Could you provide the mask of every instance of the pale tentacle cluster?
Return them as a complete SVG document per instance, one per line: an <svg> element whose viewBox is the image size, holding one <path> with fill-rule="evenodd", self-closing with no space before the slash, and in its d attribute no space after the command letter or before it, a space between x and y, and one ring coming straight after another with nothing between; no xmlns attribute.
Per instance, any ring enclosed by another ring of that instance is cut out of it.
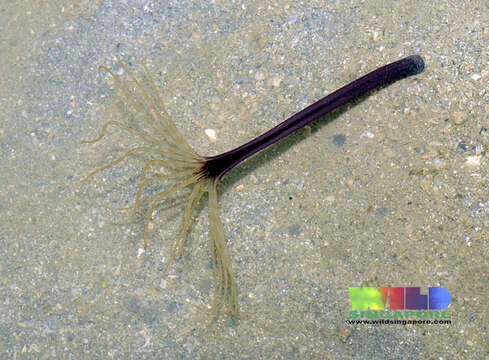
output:
<svg viewBox="0 0 489 360"><path fill-rule="evenodd" d="M155 84L147 69L143 67L144 83L135 76L126 65L119 61L124 73L125 80L104 65L99 66L99 73L103 70L109 74L119 87L125 98L136 112L143 120L143 129L139 129L117 121L108 121L103 125L100 136L93 140L82 141L91 144L96 143L102 139L110 126L118 127L136 136L149 145L133 147L115 160L89 173L84 180L102 171L118 164L135 153L144 153L149 157L142 170L132 214L130 231L131 235L138 215L142 214L144 221L144 247L148 245L149 224L158 205L174 193L188 187L192 188L182 215L180 224L172 250L164 272L166 277L168 266L182 255L194 212L204 192L209 193L210 247L214 269L214 292L213 309L217 310L224 305L233 316L238 313L237 287L218 209L217 184L218 180L206 176L202 169L206 159L195 152L175 125L164 106ZM172 185L152 195L147 199L142 199L148 185L159 182L173 181ZM155 166L165 167L166 173L154 175Z"/></svg>

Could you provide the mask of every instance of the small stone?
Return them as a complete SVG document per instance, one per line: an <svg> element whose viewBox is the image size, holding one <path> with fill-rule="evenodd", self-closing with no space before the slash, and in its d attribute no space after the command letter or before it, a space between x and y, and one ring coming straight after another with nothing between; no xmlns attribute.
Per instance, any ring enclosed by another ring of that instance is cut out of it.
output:
<svg viewBox="0 0 489 360"><path fill-rule="evenodd" d="M456 125L459 125L464 123L468 118L468 113L464 110L466 110L465 104L462 103L458 101L454 101L450 106L449 112L449 116L450 122Z"/></svg>
<svg viewBox="0 0 489 360"><path fill-rule="evenodd" d="M344 342L347 340L351 333L351 330L341 327L338 330L338 335L341 341Z"/></svg>
<svg viewBox="0 0 489 360"><path fill-rule="evenodd" d="M296 22L298 18L298 16L299 15L295 14L291 16L287 21L288 24L292 24Z"/></svg>
<svg viewBox="0 0 489 360"><path fill-rule="evenodd" d="M467 166L472 167L476 167L480 166L481 158L480 154L475 156L469 156L466 161L465 164Z"/></svg>
<svg viewBox="0 0 489 360"><path fill-rule="evenodd" d="M213 129L208 128L210 129L205 129L205 133L208 137L211 143L217 142L215 141L217 140L216 131Z"/></svg>
<svg viewBox="0 0 489 360"><path fill-rule="evenodd" d="M369 131L367 131L363 132L360 136L361 137L374 138L375 135L373 135L375 134Z"/></svg>
<svg viewBox="0 0 489 360"><path fill-rule="evenodd" d="M281 79L278 77L274 77L272 80L272 85L275 87L279 87L281 83L282 79Z"/></svg>
<svg viewBox="0 0 489 360"><path fill-rule="evenodd" d="M462 124L466 121L468 117L467 113L466 113L462 111L457 110L453 111L452 115L450 118L453 124L458 125Z"/></svg>

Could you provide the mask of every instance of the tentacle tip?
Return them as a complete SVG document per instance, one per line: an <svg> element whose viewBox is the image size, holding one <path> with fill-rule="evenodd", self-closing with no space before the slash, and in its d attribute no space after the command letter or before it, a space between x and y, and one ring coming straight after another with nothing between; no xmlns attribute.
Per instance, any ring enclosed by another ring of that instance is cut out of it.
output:
<svg viewBox="0 0 489 360"><path fill-rule="evenodd" d="M101 64L99 65L97 70L100 77L102 77L102 70L109 72L110 72L108 68L105 65Z"/></svg>

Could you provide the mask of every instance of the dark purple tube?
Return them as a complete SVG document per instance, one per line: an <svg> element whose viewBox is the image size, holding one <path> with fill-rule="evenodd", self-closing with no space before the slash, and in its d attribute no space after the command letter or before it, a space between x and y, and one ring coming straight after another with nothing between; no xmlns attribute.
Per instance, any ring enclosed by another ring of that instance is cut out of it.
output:
<svg viewBox="0 0 489 360"><path fill-rule="evenodd" d="M357 98L378 87L391 83L409 76L421 73L425 67L423 59L418 55L412 55L379 68L356 80L330 94L304 109L263 134L248 142L230 151L211 157L207 157L204 165L202 171L205 176L219 180L226 173L238 164L254 154L264 149L301 128L350 101Z"/></svg>

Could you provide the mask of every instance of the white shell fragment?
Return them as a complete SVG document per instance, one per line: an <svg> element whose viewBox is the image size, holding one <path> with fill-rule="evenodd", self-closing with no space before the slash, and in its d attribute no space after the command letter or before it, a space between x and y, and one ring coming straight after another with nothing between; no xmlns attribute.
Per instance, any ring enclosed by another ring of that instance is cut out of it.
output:
<svg viewBox="0 0 489 360"><path fill-rule="evenodd" d="M475 74L471 75L472 80L476 81L480 79L481 77L481 75L479 74Z"/></svg>
<svg viewBox="0 0 489 360"><path fill-rule="evenodd" d="M212 129L208 128L210 129L205 129L205 133L208 137L211 143L212 141L212 143L216 142L217 139L216 132L214 129Z"/></svg>
<svg viewBox="0 0 489 360"><path fill-rule="evenodd" d="M481 161L481 156L479 155L475 155L477 156L469 156L466 161L465 164L467 166L471 167L475 167L479 166Z"/></svg>

